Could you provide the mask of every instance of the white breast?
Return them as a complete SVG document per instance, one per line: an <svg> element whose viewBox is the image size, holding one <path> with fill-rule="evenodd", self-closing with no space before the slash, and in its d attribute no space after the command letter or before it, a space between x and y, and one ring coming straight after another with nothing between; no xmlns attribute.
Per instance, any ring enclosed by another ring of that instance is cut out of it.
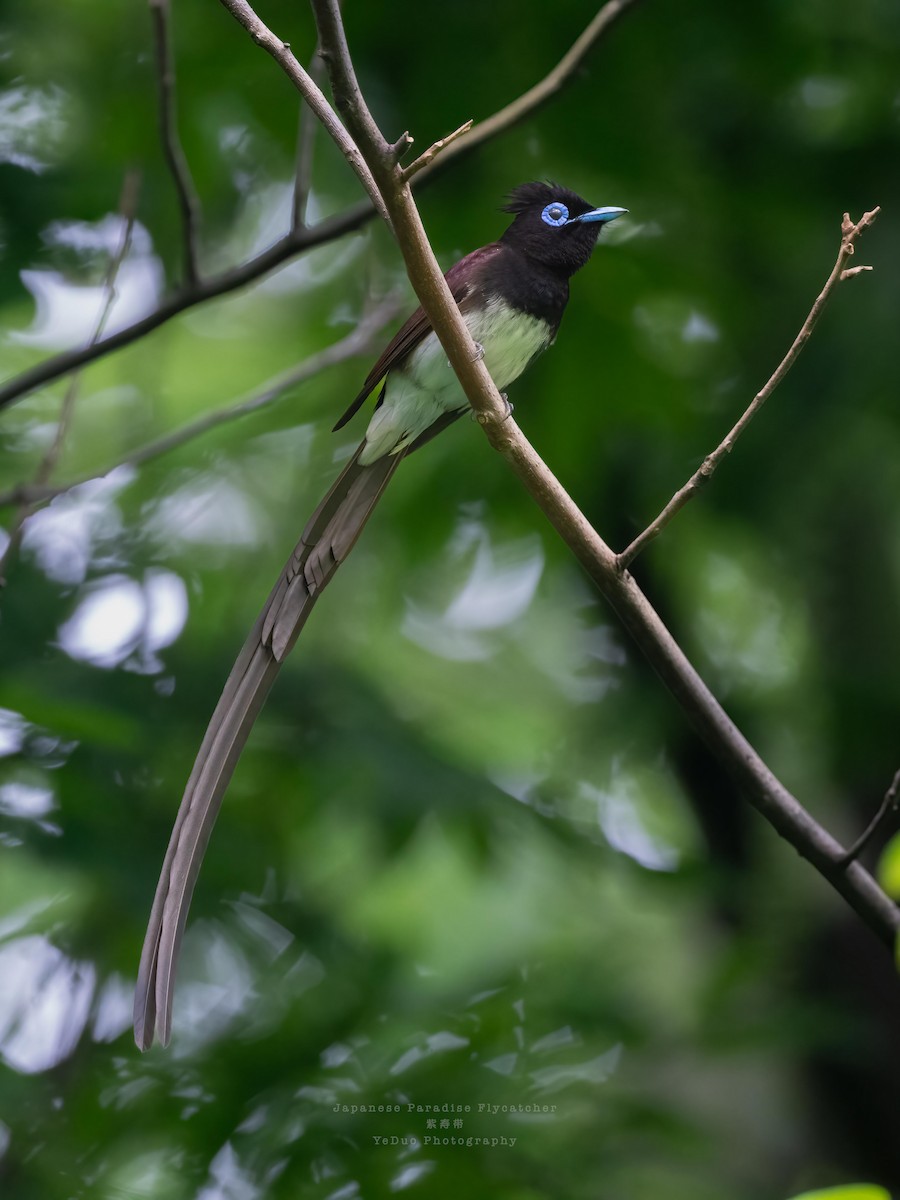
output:
<svg viewBox="0 0 900 1200"><path fill-rule="evenodd" d="M366 433L366 445L359 462L366 463L402 448L426 430L443 413L466 407L467 401L435 334L430 332L402 368L391 372L387 379L384 401L373 415ZM545 321L508 307L498 297L492 297L485 308L464 317L472 338L484 348L486 366L498 389L503 390L522 373L535 356L547 348L551 341L550 329Z"/></svg>
<svg viewBox="0 0 900 1200"><path fill-rule="evenodd" d="M486 365L498 389L502 390L520 376L535 356L545 350L552 340L549 325L544 321L509 307L493 296L487 306L479 312L467 318L466 323L474 340L484 347Z"/></svg>

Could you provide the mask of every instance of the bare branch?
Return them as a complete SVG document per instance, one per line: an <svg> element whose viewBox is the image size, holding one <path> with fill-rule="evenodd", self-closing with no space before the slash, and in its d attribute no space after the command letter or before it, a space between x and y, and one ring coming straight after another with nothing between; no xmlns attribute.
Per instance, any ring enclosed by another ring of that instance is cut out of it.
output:
<svg viewBox="0 0 900 1200"><path fill-rule="evenodd" d="M222 408L203 415L179 429L148 442L114 463L58 485L49 486L45 479L19 485L0 495L0 509L11 504L37 506L94 479L101 478L124 466L137 467L182 446L213 429L267 407L281 397L288 389L298 386L328 368L371 349L373 338L397 313L402 303L398 295L389 295L366 310L353 330L343 338L313 355L248 395Z"/></svg>
<svg viewBox="0 0 900 1200"><path fill-rule="evenodd" d="M427 168L428 175L437 167L443 168L459 154L466 153L497 136L522 120L551 99L570 82L590 51L608 31L619 17L637 4L640 0L607 0L556 66L540 81L510 103L473 127L469 133L463 135L441 155L440 160Z"/></svg>
<svg viewBox="0 0 900 1200"><path fill-rule="evenodd" d="M845 270L845 264L853 256L855 239L877 218L880 208L876 206L855 224L844 214L840 248L834 267L789 350L766 384L756 395L748 407L719 446L705 458L702 464L686 483L675 493L652 523L617 557L622 570L669 524L674 517L708 482L721 462L732 450L737 440L792 367L809 338L825 306L838 283L859 271L873 269L867 266Z"/></svg>
<svg viewBox="0 0 900 1200"><path fill-rule="evenodd" d="M131 247L137 202L139 175L130 171L124 180L118 209L123 219L122 237L118 249L110 260L104 280L104 300L94 329L88 342L89 346L95 345L101 338L117 296L115 285L119 270ZM72 375L61 405L60 414L53 440L37 467L31 487L38 489L45 488L58 463L69 428L80 382L80 372ZM8 541L0 560L0 586L5 586L7 566L18 552L26 522L34 510L34 503L23 496L17 500L18 507L11 524Z"/></svg>
<svg viewBox="0 0 900 1200"><path fill-rule="evenodd" d="M176 112L175 71L170 41L170 11L169 0L149 0L153 25L158 82L159 124L163 153L174 183L182 220L184 278L188 284L195 284L199 277L198 250L198 236L200 221L200 204L178 133Z"/></svg>
<svg viewBox="0 0 900 1200"><path fill-rule="evenodd" d="M432 162L438 154L462 136L468 133L473 128L473 120L469 119L456 130L435 142L421 155L403 170L403 178L408 181Z"/></svg>
<svg viewBox="0 0 900 1200"><path fill-rule="evenodd" d="M868 844L881 827L891 817L895 817L900 807L900 769L898 769L884 797L877 813L865 830L842 856L840 861L842 865L846 865L854 861Z"/></svg>
<svg viewBox="0 0 900 1200"><path fill-rule="evenodd" d="M173 294L155 310L144 317L93 344L57 354L18 375L0 388L0 410L35 389L139 339L180 314L208 300L226 295L247 285L303 251L331 241L364 225L374 213L367 200L321 222L312 229L292 231L255 257L237 266L201 280L194 286Z"/></svg>

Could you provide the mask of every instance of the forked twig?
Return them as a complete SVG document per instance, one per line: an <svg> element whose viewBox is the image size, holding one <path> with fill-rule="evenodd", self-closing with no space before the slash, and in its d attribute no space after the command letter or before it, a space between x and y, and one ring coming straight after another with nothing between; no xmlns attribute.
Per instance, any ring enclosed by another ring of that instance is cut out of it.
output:
<svg viewBox="0 0 900 1200"><path fill-rule="evenodd" d="M809 338L825 306L838 283L871 267L855 267L847 269L846 264L854 253L854 244L859 235L874 222L881 210L877 205L873 210L866 212L855 225L845 212L843 219L840 248L834 267L789 350L763 388L758 392L740 418L720 444L704 460L700 467L672 497L654 520L617 558L619 568L624 570L641 552L671 521L674 517L708 482L722 461L732 450L737 440L792 367Z"/></svg>

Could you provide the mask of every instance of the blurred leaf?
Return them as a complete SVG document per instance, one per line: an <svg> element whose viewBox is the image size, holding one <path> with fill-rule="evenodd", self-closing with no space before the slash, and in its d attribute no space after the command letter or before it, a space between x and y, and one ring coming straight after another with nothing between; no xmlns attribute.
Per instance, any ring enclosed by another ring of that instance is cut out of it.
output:
<svg viewBox="0 0 900 1200"><path fill-rule="evenodd" d="M884 1189L878 1186L869 1184L849 1184L834 1187L806 1192L791 1198L794 1200L891 1200L889 1193Z"/></svg>
<svg viewBox="0 0 900 1200"><path fill-rule="evenodd" d="M894 899L900 901L900 834L895 834L888 842L882 851L876 869L876 878L883 889Z"/></svg>

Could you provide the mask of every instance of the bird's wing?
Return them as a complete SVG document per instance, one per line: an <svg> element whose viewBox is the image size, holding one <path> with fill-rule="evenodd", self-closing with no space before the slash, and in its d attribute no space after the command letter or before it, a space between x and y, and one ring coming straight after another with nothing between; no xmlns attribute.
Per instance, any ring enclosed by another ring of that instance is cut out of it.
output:
<svg viewBox="0 0 900 1200"><path fill-rule="evenodd" d="M372 392L376 390L389 371L399 365L424 339L432 329L431 323L420 306L412 314L393 337L367 376L360 392L346 411L334 426L334 431L341 429L356 413ZM481 270L501 249L499 243L493 243L467 255L453 266L445 276L455 301L463 311L478 297Z"/></svg>

